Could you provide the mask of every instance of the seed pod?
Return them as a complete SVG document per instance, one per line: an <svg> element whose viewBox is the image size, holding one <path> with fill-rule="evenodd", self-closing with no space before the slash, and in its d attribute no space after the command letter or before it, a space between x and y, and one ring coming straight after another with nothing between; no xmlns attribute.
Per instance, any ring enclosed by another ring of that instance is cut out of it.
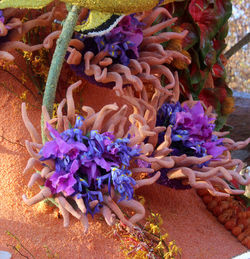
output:
<svg viewBox="0 0 250 259"><path fill-rule="evenodd" d="M208 210L210 210L210 211L214 209L212 208L215 208L218 204L219 203L215 200L211 200L213 201L209 202L207 206Z"/></svg>
<svg viewBox="0 0 250 259"><path fill-rule="evenodd" d="M221 215L220 214L218 218L219 222L221 222L223 224L225 224L229 219L227 215L223 213Z"/></svg>
<svg viewBox="0 0 250 259"><path fill-rule="evenodd" d="M216 217L217 216L221 215L223 211L221 207L219 206L221 205L217 205L214 209L213 207L213 213Z"/></svg>
<svg viewBox="0 0 250 259"><path fill-rule="evenodd" d="M247 236L242 242L243 246L244 244L249 250L250 248L250 236Z"/></svg>
<svg viewBox="0 0 250 259"><path fill-rule="evenodd" d="M202 197L203 200L205 204L207 204L213 200L213 196L209 195L206 195Z"/></svg>
<svg viewBox="0 0 250 259"><path fill-rule="evenodd" d="M238 217L241 218L247 218L247 213L243 211L242 211L238 213Z"/></svg>
<svg viewBox="0 0 250 259"><path fill-rule="evenodd" d="M248 223L248 222L247 218L239 218L237 222L239 226L241 223L244 227L245 229L247 227Z"/></svg>
<svg viewBox="0 0 250 259"><path fill-rule="evenodd" d="M233 218L231 219L224 224L226 225L224 225L226 229L231 230L236 226L237 222L236 218Z"/></svg>
<svg viewBox="0 0 250 259"><path fill-rule="evenodd" d="M220 205L223 211L229 208L230 202L228 201L222 201L221 200Z"/></svg>
<svg viewBox="0 0 250 259"><path fill-rule="evenodd" d="M224 224L233 216L234 212L232 209L228 209L224 211L223 212L218 218L219 221Z"/></svg>
<svg viewBox="0 0 250 259"><path fill-rule="evenodd" d="M241 227L237 226L232 229L232 234L236 236L238 236L242 231Z"/></svg>
<svg viewBox="0 0 250 259"><path fill-rule="evenodd" d="M240 234L239 234L237 238L240 242L244 240L245 238L246 237L244 232Z"/></svg>

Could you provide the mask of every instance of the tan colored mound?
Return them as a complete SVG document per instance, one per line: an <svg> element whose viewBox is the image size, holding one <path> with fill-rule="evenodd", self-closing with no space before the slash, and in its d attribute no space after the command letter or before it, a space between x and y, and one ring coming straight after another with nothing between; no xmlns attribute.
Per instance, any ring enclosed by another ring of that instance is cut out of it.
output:
<svg viewBox="0 0 250 259"><path fill-rule="evenodd" d="M120 243L109 234L110 229L99 215L95 216L94 220L89 218L90 227L88 234L84 235L81 223L71 217L70 228L63 228L61 219L56 219L53 214L45 214L38 211L38 205L28 208L22 201L21 197L24 192L29 196L38 192L37 187L28 192L27 187L29 175L23 177L22 172L29 156L25 149L19 145L10 143L0 137L0 195L1 199L0 208L0 250L7 250L14 254L13 250L6 245L15 243L12 238L5 234L6 230L13 232L36 257L40 259L46 258L44 244L54 252L58 253L59 257L63 259L71 258L75 259L82 258L124 258L119 249ZM183 259L228 259L247 250L206 210L201 199L196 195L195 190L177 191L157 185L144 187L137 193L146 197L146 207L161 214L164 221L164 228L169 234L169 239L175 239L178 246L183 249ZM0 135L14 142L18 141L22 142L29 137L21 118L21 100L0 86ZM85 84L82 91L84 104L100 109L105 104L115 102L122 103L112 91ZM12 89L16 89L19 95L25 91L16 82L1 72L0 77L3 82ZM31 120L39 129L40 121L40 110L29 106L28 113ZM39 107L40 99L35 100L31 97L27 99L33 104ZM19 254L13 258L22 258Z"/></svg>

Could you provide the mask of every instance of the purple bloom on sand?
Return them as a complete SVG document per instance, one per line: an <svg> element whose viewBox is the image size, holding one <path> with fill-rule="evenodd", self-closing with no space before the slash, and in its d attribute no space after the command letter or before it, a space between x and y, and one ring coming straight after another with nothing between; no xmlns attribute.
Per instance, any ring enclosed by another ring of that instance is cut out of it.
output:
<svg viewBox="0 0 250 259"><path fill-rule="evenodd" d="M175 104L169 104L165 103L159 110L157 116L157 126L164 126L166 127L170 126L172 130L171 137L171 143L170 148L173 150L171 155L179 156L185 154L189 156L203 157L209 155L213 156L212 160L217 160L218 158L226 149L223 145L222 140L212 134L215 127L214 119L207 116L200 102L197 102L191 109L187 106L181 107L179 102ZM181 182L172 181L168 179L166 171L163 171L161 176L158 182L165 185L175 188L181 184ZM163 142L165 131L159 135L158 144L159 145ZM201 166L209 164L209 160Z"/></svg>
<svg viewBox="0 0 250 259"><path fill-rule="evenodd" d="M212 155L214 160L221 155L226 149L222 144L222 140L213 135L213 131L215 127L214 119L207 116L200 102L197 102L191 109L187 106L181 107L180 103L172 104L164 104L158 112L157 119L157 126L170 126L172 129L172 136L171 134L172 143L170 147L174 150L172 154L175 155L179 155L186 154L192 156L202 157L208 155ZM163 139L164 133L158 137L158 144L162 143Z"/></svg>
<svg viewBox="0 0 250 259"><path fill-rule="evenodd" d="M131 172L127 169L130 164L130 160L140 154L140 149L136 146L132 148L128 146L129 142L129 138L119 139L115 139L115 136L109 132L100 133L92 129L85 137L80 129L84 122L83 118L78 115L74 128L68 129L61 133L57 132L51 125L47 124L47 129L49 130L52 140L46 143L40 151L42 161L50 159L54 160L55 164L55 172L46 180L45 185L50 188L53 194L63 192L65 196L73 196L77 195L78 198L83 198L88 212L93 215L98 211L103 200L101 190L106 184L108 188L110 194L112 184L115 190L119 192L121 196L121 200L126 199L131 199L133 195L133 187L135 180L130 176ZM89 202L99 199L99 204L92 210L89 205Z"/></svg>

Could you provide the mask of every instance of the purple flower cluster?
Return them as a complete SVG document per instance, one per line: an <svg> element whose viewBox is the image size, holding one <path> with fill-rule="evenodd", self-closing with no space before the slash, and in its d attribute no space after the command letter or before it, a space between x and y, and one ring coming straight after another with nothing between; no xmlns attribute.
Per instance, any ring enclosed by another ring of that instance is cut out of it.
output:
<svg viewBox="0 0 250 259"><path fill-rule="evenodd" d="M101 190L107 184L110 193L112 185L121 196L121 200L126 199L131 199L133 195L133 187L135 180L131 177L131 173L128 169L131 159L139 155L141 150L136 146L132 148L128 146L129 138L115 139L114 135L109 132L106 132L101 134L94 130L85 136L80 128L84 121L82 117L78 116L74 127L65 131L60 134L47 123L47 127L53 140L46 142L40 152L41 156L41 161L52 159L55 161L55 172L46 180L45 185L50 188L53 194L62 192L67 196L73 196L77 195L78 198L83 198L89 213L93 214L97 211L103 200ZM98 199L100 203L93 211L90 209L89 202Z"/></svg>
<svg viewBox="0 0 250 259"><path fill-rule="evenodd" d="M187 106L182 107L178 101L176 104L169 104L165 103L159 110L157 114L157 126L172 127L171 139L172 143L169 147L173 150L171 155L179 156L183 154L190 156L203 157L203 156L212 155L213 159L217 159L226 149L223 145L222 141L223 140L212 134L215 127L214 120L207 116L200 102L196 103L191 109ZM161 172L161 176L158 183L177 189L184 189L190 186L183 186L180 180L176 179L170 180L167 176L167 169L163 169ZM165 132L159 134L158 145L163 142ZM205 164L209 164L208 160Z"/></svg>
<svg viewBox="0 0 250 259"><path fill-rule="evenodd" d="M4 23L4 19L5 21L2 10L0 10L0 22Z"/></svg>
<svg viewBox="0 0 250 259"><path fill-rule="evenodd" d="M200 102L197 102L191 109L187 106L181 107L180 103L172 104L164 104L158 112L157 117L157 126L171 126L172 130L172 136L171 134L172 143L170 147L173 150L172 155L179 155L186 154L190 156L202 157L208 155L212 155L214 160L226 150L222 143L222 139L218 139L218 136L213 135L213 131L215 127L214 119L210 118L206 115L204 110ZM163 140L162 134L159 138L159 145Z"/></svg>
<svg viewBox="0 0 250 259"><path fill-rule="evenodd" d="M113 60L113 63L117 63L122 64L128 66L131 59L135 59L139 56L138 52L138 48L141 43L143 39L143 34L141 28L141 24L133 15L129 15L124 17L113 30L103 36L97 36L92 38L86 37L82 37L81 33L75 36L84 43L85 47L82 54L86 53L88 51L92 51L95 55L102 51L108 51Z"/></svg>

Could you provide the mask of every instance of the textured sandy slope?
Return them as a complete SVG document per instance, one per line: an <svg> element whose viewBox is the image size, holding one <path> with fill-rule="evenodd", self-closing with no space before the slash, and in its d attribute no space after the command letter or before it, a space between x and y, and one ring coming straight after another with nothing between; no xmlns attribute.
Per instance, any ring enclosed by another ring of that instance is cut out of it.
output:
<svg viewBox="0 0 250 259"><path fill-rule="evenodd" d="M55 219L52 214L43 214L37 211L37 206L28 207L22 203L21 195L26 192L29 196L35 193L37 189L28 192L26 187L29 176L24 177L21 173L29 156L24 148L1 140L0 147L0 249L7 249L6 245L14 242L4 233L7 229L20 238L28 249L38 258L46 258L43 248L44 244L59 254L60 258L99 258L123 258L119 251L119 242L108 236L109 229L104 222L97 217L93 220L89 217L90 227L88 235L83 235L81 224L75 220L71 219L70 227L66 229L62 227L62 220ZM200 199L193 190L185 191L176 191L156 185L152 187L145 187L138 192L146 197L146 206L161 214L164 220L164 226L171 238L176 240L177 244L183 249L183 259L227 259L246 250L229 232L225 230L207 210ZM21 120L20 107L21 101L0 86L0 134L13 141L22 141L29 137ZM85 85L83 89L83 104L94 106L99 109L104 104L115 101L120 102L111 91ZM28 113L32 121L39 127L40 110L29 107ZM8 85L15 86L19 94L23 91L14 80L7 77L5 73L0 73L0 79ZM30 102L38 106L38 100L28 98Z"/></svg>

